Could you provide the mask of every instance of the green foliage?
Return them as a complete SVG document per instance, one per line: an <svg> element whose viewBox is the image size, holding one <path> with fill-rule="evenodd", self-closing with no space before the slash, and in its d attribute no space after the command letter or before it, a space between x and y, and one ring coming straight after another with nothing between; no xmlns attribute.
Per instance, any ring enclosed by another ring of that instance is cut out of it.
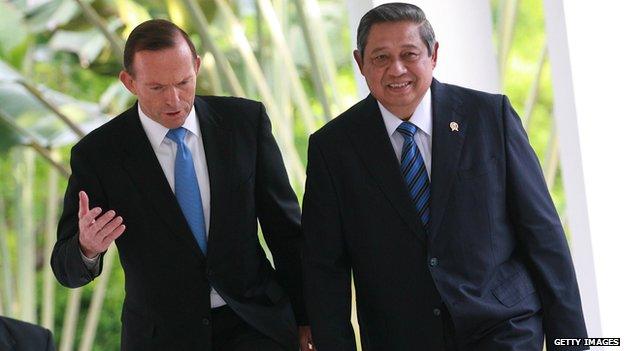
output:
<svg viewBox="0 0 624 351"><path fill-rule="evenodd" d="M0 2L0 56L8 56L14 49L18 47L26 41L27 35L28 32L23 20L23 14L12 4L8 2Z"/></svg>
<svg viewBox="0 0 624 351"><path fill-rule="evenodd" d="M542 0L524 0L518 2L514 34L507 60L504 66L503 92L507 95L520 116L525 116L527 111L524 111L525 103L539 67L540 56L546 40L545 23L542 4ZM551 131L554 127L553 104L553 96L550 66L547 60L539 80L538 95L530 121L525 127L528 131L530 141L544 167L552 137ZM551 189L551 194L560 215L565 213L565 196L559 172ZM503 0L492 0L494 28L499 28L501 19L499 16L501 8L507 2ZM495 33L495 41L500 48L500 38L499 33Z"/></svg>
<svg viewBox="0 0 624 351"><path fill-rule="evenodd" d="M32 79L52 89L61 91L80 100L98 102L101 96L111 84L117 81L116 73L112 75L106 73L114 70L103 64L96 67L105 72L101 73L91 69L85 69L81 67L76 56L65 52L58 53L51 53L51 60L36 61L33 66L32 73ZM119 70L119 66L117 66L116 72Z"/></svg>
<svg viewBox="0 0 624 351"><path fill-rule="evenodd" d="M11 148L19 143L19 138L17 134L10 127L6 122L0 119L0 158L4 158L4 156Z"/></svg>

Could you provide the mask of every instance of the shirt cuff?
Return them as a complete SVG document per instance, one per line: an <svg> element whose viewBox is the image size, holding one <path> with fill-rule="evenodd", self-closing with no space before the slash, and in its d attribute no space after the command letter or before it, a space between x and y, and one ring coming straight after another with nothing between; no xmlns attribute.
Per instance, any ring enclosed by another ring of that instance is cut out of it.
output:
<svg viewBox="0 0 624 351"><path fill-rule="evenodd" d="M92 258L89 258L85 256L82 252L82 250L80 250L80 252L82 259L89 271L94 272L96 271L99 266L100 260L101 255L99 253L96 257Z"/></svg>

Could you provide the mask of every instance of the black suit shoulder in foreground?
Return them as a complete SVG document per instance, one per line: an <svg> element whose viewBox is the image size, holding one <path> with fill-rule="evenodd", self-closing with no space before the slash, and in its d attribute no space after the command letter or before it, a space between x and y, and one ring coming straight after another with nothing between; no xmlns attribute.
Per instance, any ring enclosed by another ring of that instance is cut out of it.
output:
<svg viewBox="0 0 624 351"><path fill-rule="evenodd" d="M55 349L51 332L47 329L33 324L5 317L0 317L0 350L5 351L54 351Z"/></svg>

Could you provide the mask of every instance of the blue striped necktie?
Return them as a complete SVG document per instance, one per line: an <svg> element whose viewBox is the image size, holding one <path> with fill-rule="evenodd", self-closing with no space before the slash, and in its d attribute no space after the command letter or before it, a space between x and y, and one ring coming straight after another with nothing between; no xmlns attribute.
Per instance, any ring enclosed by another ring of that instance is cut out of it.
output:
<svg viewBox="0 0 624 351"><path fill-rule="evenodd" d="M207 251L207 243L204 214L201 200L201 196L191 153L184 141L187 131L184 127L169 130L166 136L177 144L177 151L175 161L175 169L174 173L175 181L175 193L177 200L189 226L201 250L205 255Z"/></svg>
<svg viewBox="0 0 624 351"><path fill-rule="evenodd" d="M425 230L427 231L430 215L429 203L430 199L430 192L429 179L424 161L414 140L414 136L418 128L413 124L409 122L404 122L396 129L404 138L401 160L401 170L407 185L412 201L415 206Z"/></svg>

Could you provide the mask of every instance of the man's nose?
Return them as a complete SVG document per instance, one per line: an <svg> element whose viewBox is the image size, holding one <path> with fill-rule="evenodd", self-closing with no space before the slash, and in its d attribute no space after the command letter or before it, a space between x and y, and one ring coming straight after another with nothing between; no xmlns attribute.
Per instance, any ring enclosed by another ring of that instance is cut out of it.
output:
<svg viewBox="0 0 624 351"><path fill-rule="evenodd" d="M174 87L168 87L165 92L165 102L172 105L177 104L179 100L179 94L178 90Z"/></svg>
<svg viewBox="0 0 624 351"><path fill-rule="evenodd" d="M403 61L400 59L395 59L393 60L392 60L388 69L388 71L391 75L395 76L399 76L403 74L407 71Z"/></svg>

